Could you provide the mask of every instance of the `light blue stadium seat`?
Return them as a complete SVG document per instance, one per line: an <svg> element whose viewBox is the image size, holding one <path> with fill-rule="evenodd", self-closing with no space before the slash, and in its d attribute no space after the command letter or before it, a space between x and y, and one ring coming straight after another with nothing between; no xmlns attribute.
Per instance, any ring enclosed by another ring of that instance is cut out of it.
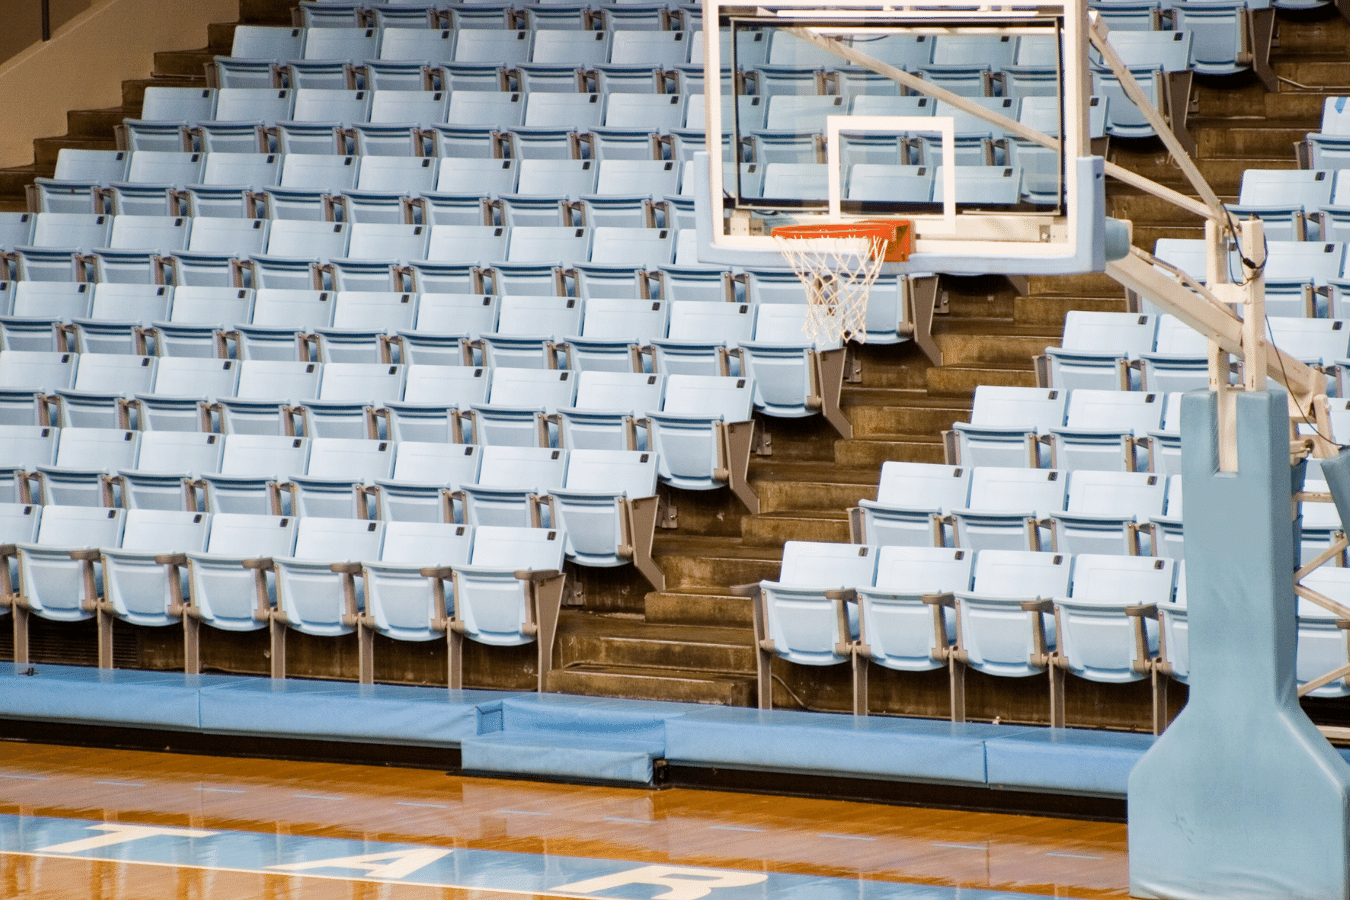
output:
<svg viewBox="0 0 1350 900"><path fill-rule="evenodd" d="M253 59L283 59L300 58L308 29L270 26L242 25L237 27L234 34L231 55L238 58Z"/></svg>
<svg viewBox="0 0 1350 900"><path fill-rule="evenodd" d="M382 60L396 60L419 61L429 63L449 62L453 61L455 32L450 29L436 29L423 27L386 27L380 30L378 58Z"/></svg>
<svg viewBox="0 0 1350 900"><path fill-rule="evenodd" d="M559 408L559 444L569 449L620 450L647 450L647 433L638 429L636 420L650 410L660 409L664 384L663 376L653 374L583 370L578 375L578 385L575 406Z"/></svg>
<svg viewBox="0 0 1350 900"><path fill-rule="evenodd" d="M7 502L0 502L0 544L32 543L36 541L42 512L41 505ZM0 601L0 615L10 612L9 605L18 587L18 573L9 556L0 555L0 594L5 600Z"/></svg>
<svg viewBox="0 0 1350 900"><path fill-rule="evenodd" d="M680 489L713 490L728 485L752 512L758 508L758 500L745 479L748 468L754 391L753 380L746 378L674 374L667 377L662 410L648 412L651 448L658 456L660 477L663 483Z"/></svg>
<svg viewBox="0 0 1350 900"><path fill-rule="evenodd" d="M552 651L564 583L563 567L565 550L564 536L556 530L485 526L475 531L470 563L453 569L454 597L450 647L450 686L455 689L462 687L462 641L466 639L492 646L518 646L534 642L538 647L538 689L543 692L552 663Z"/></svg>
<svg viewBox="0 0 1350 900"><path fill-rule="evenodd" d="M506 227L478 224L433 224L431 230L428 246L428 259L435 262L485 264L505 258L510 233ZM444 288L433 289L444 293Z"/></svg>
<svg viewBox="0 0 1350 900"><path fill-rule="evenodd" d="M755 408L768 415L797 418L823 413L841 433L851 434L851 427L838 409L838 392L842 383L842 349L836 341L811 340L806 334L807 307L802 304L770 304L761 304L757 312L754 340L740 342L742 364L746 375L755 381Z"/></svg>
<svg viewBox="0 0 1350 900"><path fill-rule="evenodd" d="M782 569L777 581L763 580L754 589L753 604L757 654L758 703L763 710L773 707L771 662L775 656L799 665L826 666L852 662L859 628L855 589L874 583L877 561L876 548L865 545L790 541L784 545Z"/></svg>
<svg viewBox="0 0 1350 900"><path fill-rule="evenodd" d="M1125 683L1154 676L1154 659L1159 647L1157 608L1172 601L1175 579L1174 560L1132 556L1081 554L1074 558L1073 575L1069 596L1056 598L1054 602L1059 647L1054 657L1055 672L1066 671L1086 680L1109 683ZM1159 692L1155 676L1153 730L1159 733L1166 724L1165 689ZM1063 681L1055 678L1052 682L1052 718L1063 723Z"/></svg>
<svg viewBox="0 0 1350 900"><path fill-rule="evenodd" d="M556 413L559 409L573 406L576 394L577 373L552 369L518 368L499 367L494 370L487 402L471 405L472 412L462 411L472 420L474 442L489 445L524 447L557 447Z"/></svg>
<svg viewBox="0 0 1350 900"><path fill-rule="evenodd" d="M964 549L886 546L879 549L874 585L857 587L860 627L855 663L859 670L854 687L862 692L854 704L856 714L867 714L867 669L869 662L897 671L927 671L949 666L952 673L952 719L964 720L963 693L959 688L960 669L952 654L957 635L954 592L970 590L975 554Z"/></svg>
<svg viewBox="0 0 1350 900"><path fill-rule="evenodd" d="M18 592L12 601L15 640L14 655L15 662L28 663L27 622L30 615L52 621L81 621L93 617L92 604L95 598L87 595L89 585L97 592L101 587L101 574L97 566L98 547L116 547L120 542L127 512L119 509L53 505L44 509L34 542L16 542L13 552L18 559Z"/></svg>
<svg viewBox="0 0 1350 900"><path fill-rule="evenodd" d="M1050 428L1063 425L1069 392L1061 389L1029 388L980 385L976 389L970 423L957 422L952 425L956 442L954 459L964 466L1022 466L1039 467L1049 461L1049 452L1042 452L1040 438L1048 436Z"/></svg>
<svg viewBox="0 0 1350 900"><path fill-rule="evenodd" d="M1065 316L1064 335L1060 347L1046 347L1045 370L1050 386L1070 390L1081 388L1104 389L1128 389L1138 387L1138 380L1127 367L1128 362L1154 350L1158 321L1157 315L1071 310Z"/></svg>
<svg viewBox="0 0 1350 900"><path fill-rule="evenodd" d="M1070 393L1064 427L1051 429L1053 465L1064 470L1089 469L1113 471L1147 470L1147 462L1137 439L1160 427L1165 395L1160 393L1125 391L1102 391L1082 389Z"/></svg>
<svg viewBox="0 0 1350 900"><path fill-rule="evenodd" d="M567 368L582 371L634 372L643 370L639 349L654 337L666 334L668 319L667 305L663 301L620 298L592 298L586 301L579 334L567 338L561 349L565 349Z"/></svg>
<svg viewBox="0 0 1350 900"><path fill-rule="evenodd" d="M715 303L697 299L670 301L670 320L666 338L652 340L655 370L663 374L710 375L725 375L730 373L728 352L753 337L756 306L749 303ZM717 290L724 290L722 281L717 281Z"/></svg>
<svg viewBox="0 0 1350 900"><path fill-rule="evenodd" d="M1064 554L1008 550L983 550L976 557L972 591L955 592L960 630L959 657L966 666L982 673L1003 677L1026 677L1046 672L1056 645L1052 598L1067 596L1070 586L1071 558Z"/></svg>
<svg viewBox="0 0 1350 900"><path fill-rule="evenodd" d="M932 199L935 169L930 166L895 165L875 163L856 163L849 167L844 196L849 200L866 202L903 203L929 203Z"/></svg>
<svg viewBox="0 0 1350 900"><path fill-rule="evenodd" d="M615 567L633 562L658 591L664 587L664 576L651 555L657 508L657 462L654 453L625 450L574 449L568 451L567 470L563 485L548 490L549 521L565 533L567 559L580 566Z"/></svg>
<svg viewBox="0 0 1350 900"><path fill-rule="evenodd" d="M483 448L472 445L437 443L418 441L400 441L397 446L393 478L377 479L372 493L376 501L376 517L388 521L455 522L455 512L452 506L452 492L477 481Z"/></svg>
<svg viewBox="0 0 1350 900"><path fill-rule="evenodd" d="M568 28L540 27L532 30L530 38L529 61L536 65L543 64L568 65L575 68L589 69L609 61L609 53L612 41L612 32L605 30L597 31Z"/></svg>
<svg viewBox="0 0 1350 900"><path fill-rule="evenodd" d="M114 619L144 627L165 627L183 623L187 580L185 552L200 552L205 549L209 532L209 515L193 512L132 509L127 512L120 545L102 547L100 556L103 578L103 592L97 600L100 668L112 668L112 623ZM186 647L190 659L197 655L196 629L189 625Z"/></svg>
<svg viewBox="0 0 1350 900"><path fill-rule="evenodd" d="M244 218L220 218L195 216L193 222L193 232L186 249L192 252L215 253L244 257L262 253L266 246L270 224L267 220Z"/></svg>
<svg viewBox="0 0 1350 900"><path fill-rule="evenodd" d="M7 350L0 354L0 384L8 388L22 387L49 392L73 386L80 354L52 351L31 351Z"/></svg>
<svg viewBox="0 0 1350 900"><path fill-rule="evenodd" d="M1350 684L1343 675L1315 688L1308 688L1310 682L1344 669L1350 662L1350 649L1347 645L1346 633L1337 623L1340 616L1301 596L1297 601L1298 619L1298 635L1295 676L1300 696L1323 697L1338 697L1350 695ZM1350 568L1327 565L1314 570L1301 581L1302 585L1342 605L1350 601Z"/></svg>
<svg viewBox="0 0 1350 900"><path fill-rule="evenodd" d="M555 358L555 345L580 332L584 305L579 298L555 296L534 296L509 294L502 297L496 330L480 335L485 364L496 367L551 368Z"/></svg>
<svg viewBox="0 0 1350 900"><path fill-rule="evenodd" d="M1208 387L1207 342L1199 333L1173 316L1164 314L1158 317L1158 322L1154 353L1140 353L1144 389L1164 392L1183 391Z"/></svg>
<svg viewBox="0 0 1350 900"><path fill-rule="evenodd" d="M971 468L936 464L885 461L883 465L875 501L861 499L857 507L850 509L850 531L852 540L879 546L942 546L947 542L942 519L953 511L967 506L969 496Z"/></svg>
<svg viewBox="0 0 1350 900"><path fill-rule="evenodd" d="M640 267L625 264L605 265L579 264L570 272L574 285L574 290L570 291L585 300L598 299L638 299L650 295L650 284L648 276Z"/></svg>
<svg viewBox="0 0 1350 900"><path fill-rule="evenodd" d="M195 431L154 431L143 433L134 468L121 468L111 480L120 491L121 506L128 509L152 509L174 511L197 511L196 480L205 474L218 474L223 457L224 439L222 435Z"/></svg>
<svg viewBox="0 0 1350 900"><path fill-rule="evenodd" d="M248 88L265 89L282 87L281 59L276 58L254 59L216 55L206 67L209 82L217 88ZM200 121L211 120L211 115L201 117Z"/></svg>
<svg viewBox="0 0 1350 900"><path fill-rule="evenodd" d="M1116 472L1077 470L1069 474L1068 498L1063 512L1049 512L1056 552L1126 555L1152 550L1151 545L1140 546L1139 531L1150 519L1164 515L1168 481L1164 475L1141 472Z"/></svg>
<svg viewBox="0 0 1350 900"><path fill-rule="evenodd" d="M690 62L691 33L680 31L665 31L620 29L613 32L608 62L617 65L646 64L670 69Z"/></svg>
<svg viewBox="0 0 1350 900"><path fill-rule="evenodd" d="M368 670L373 680L373 642L368 636L377 633L394 640L420 642L445 639L451 610L445 584L450 580L451 567L467 564L470 556L473 537L471 528L454 524L393 521L385 523L383 541L378 559L362 560L362 569L365 597L365 614L360 620L362 634L360 671L364 680Z"/></svg>
<svg viewBox="0 0 1350 900"><path fill-rule="evenodd" d="M1263 80L1268 90L1276 89L1278 82L1270 67L1269 60L1274 29L1274 9L1267 4L1238 2L1173 2L1172 7L1175 28L1179 31L1188 31L1195 36L1189 54L1191 68L1198 74L1223 76L1250 70Z"/></svg>
<svg viewBox="0 0 1350 900"><path fill-rule="evenodd" d="M977 467L972 470L968 508L952 510L957 546L974 550L1038 550L1051 544L1045 534L1049 513L1064 510L1067 488L1065 473L1057 469L1050 470L1007 467Z"/></svg>

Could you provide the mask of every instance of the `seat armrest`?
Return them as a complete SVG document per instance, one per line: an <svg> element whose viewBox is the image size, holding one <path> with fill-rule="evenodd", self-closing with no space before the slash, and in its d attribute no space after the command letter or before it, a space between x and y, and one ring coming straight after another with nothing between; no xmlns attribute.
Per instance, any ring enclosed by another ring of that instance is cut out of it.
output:
<svg viewBox="0 0 1350 900"><path fill-rule="evenodd" d="M423 567L418 570L420 575L431 578L447 579L452 576L453 570L452 566L432 566L430 567Z"/></svg>
<svg viewBox="0 0 1350 900"><path fill-rule="evenodd" d="M743 597L754 597L758 595L760 591L760 582L752 583L729 586L728 592L732 595Z"/></svg>
<svg viewBox="0 0 1350 900"><path fill-rule="evenodd" d="M541 582L550 580L561 575L560 571L554 570L516 570L513 575L519 580L535 582Z"/></svg>
<svg viewBox="0 0 1350 900"><path fill-rule="evenodd" d="M69 551L70 559L84 561L91 561L99 559L101 554L98 548L86 548L84 549L78 549Z"/></svg>
<svg viewBox="0 0 1350 900"><path fill-rule="evenodd" d="M929 594L921 596L921 600L925 605L955 607L955 600L954 595L950 592L945 592L941 593Z"/></svg>
<svg viewBox="0 0 1350 900"><path fill-rule="evenodd" d="M187 561L186 553L178 553L160 554L155 556L154 560L157 564L166 565L176 565L181 566L186 565Z"/></svg>
<svg viewBox="0 0 1350 900"><path fill-rule="evenodd" d="M1158 613L1156 604L1127 605L1124 609L1125 615L1133 617L1158 619Z"/></svg>
<svg viewBox="0 0 1350 900"><path fill-rule="evenodd" d="M1053 612L1054 608L1053 600L1049 599L1041 599L1037 599L1020 601L1020 607L1025 611L1046 613Z"/></svg>
<svg viewBox="0 0 1350 900"><path fill-rule="evenodd" d="M258 558L252 558L243 560L241 564L244 568L262 570L270 569L274 567L273 559L269 557L262 557Z"/></svg>
<svg viewBox="0 0 1350 900"><path fill-rule="evenodd" d="M344 562L335 562L330 565L330 570L338 574L349 574L353 575L361 573L361 566L360 562L350 561Z"/></svg>

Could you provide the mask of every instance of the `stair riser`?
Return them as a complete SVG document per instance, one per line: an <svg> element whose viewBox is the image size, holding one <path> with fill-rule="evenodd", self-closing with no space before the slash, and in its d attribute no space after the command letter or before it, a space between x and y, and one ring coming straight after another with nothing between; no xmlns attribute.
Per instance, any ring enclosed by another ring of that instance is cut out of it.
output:
<svg viewBox="0 0 1350 900"><path fill-rule="evenodd" d="M748 598L697 594L679 594L667 592L653 592L648 594L645 600L646 622L653 624L677 624L751 628L753 621L751 602Z"/></svg>
<svg viewBox="0 0 1350 900"><path fill-rule="evenodd" d="M1123 295L1123 288L1116 284L1118 297L1062 297L1034 295L1018 299L1015 308L1015 319L1020 324L1053 327L1058 328L1062 326L1065 314L1071 310L1122 312L1126 310L1126 302Z"/></svg>
<svg viewBox="0 0 1350 900"><path fill-rule="evenodd" d="M739 534L739 518L749 512L746 508L727 488L711 491L683 491L667 490L663 489L677 515L679 533L684 535L735 536ZM658 541L663 531L659 529L657 533Z"/></svg>
<svg viewBox="0 0 1350 900"><path fill-rule="evenodd" d="M781 563L777 561L765 560L677 556L657 556L657 561L666 575L668 588L701 587L721 588L727 585L745 584L778 577Z"/></svg>
<svg viewBox="0 0 1350 900"><path fill-rule="evenodd" d="M1277 75L1310 87L1323 87L1332 88L1344 86L1347 82L1346 65L1343 60L1320 60L1304 59L1302 60L1284 60L1272 63L1272 68Z"/></svg>
<svg viewBox="0 0 1350 900"><path fill-rule="evenodd" d="M746 544L753 546L781 546L785 541L847 542L849 538L848 522L843 518L827 520L769 516L746 517L743 523L743 537Z"/></svg>
<svg viewBox="0 0 1350 900"><path fill-rule="evenodd" d="M1035 375L1028 355L1027 368L1022 370L999 369L995 370L970 367L945 367L941 369L929 369L929 389L932 393L942 395L973 395L976 386L983 384L1007 386L1035 386Z"/></svg>
<svg viewBox="0 0 1350 900"><path fill-rule="evenodd" d="M942 463L944 458L941 446L936 440L929 442L876 441L839 441L836 446L836 459L840 464L853 465L880 465L886 461L895 460L913 462Z"/></svg>
<svg viewBox="0 0 1350 900"><path fill-rule="evenodd" d="M689 679L656 679L625 675L621 673L600 673L554 670L548 677L547 686L549 691L592 696L614 697L623 699L656 700L749 707L753 696L753 681L731 680L701 681Z"/></svg>
<svg viewBox="0 0 1350 900"><path fill-rule="evenodd" d="M877 435L911 434L926 435L950 427L953 421L969 421L970 411L963 409L938 408L890 407L869 406L850 409L850 418L854 427L854 437L861 438Z"/></svg>
<svg viewBox="0 0 1350 900"><path fill-rule="evenodd" d="M1318 93L1284 91L1274 94L1268 93L1261 86L1235 91L1220 91L1197 86L1193 91L1193 97L1197 98L1199 115L1206 117L1234 116L1247 117L1258 115L1286 120L1295 119L1306 120L1315 129L1316 120L1320 117L1324 95Z"/></svg>
<svg viewBox="0 0 1350 900"><path fill-rule="evenodd" d="M115 140L114 129L123 119L125 111L120 108L97 110L72 110L67 113L68 136L106 140Z"/></svg>
<svg viewBox="0 0 1350 900"><path fill-rule="evenodd" d="M1034 336L983 334L978 335L958 334L938 334L938 342L943 352L943 367L985 363L1010 364L1030 366L1031 357L1043 351L1048 342L1053 339L1048 336Z"/></svg>
<svg viewBox="0 0 1350 900"><path fill-rule="evenodd" d="M875 484L867 485L804 482L764 481L754 483L761 502L761 515L784 510L839 510L855 505L860 498L875 499ZM822 470L822 477L828 477L828 470Z"/></svg>
<svg viewBox="0 0 1350 900"><path fill-rule="evenodd" d="M241 23L275 25L292 25L291 8L294 4L288 0L239 0L239 17Z"/></svg>
<svg viewBox="0 0 1350 900"><path fill-rule="evenodd" d="M560 665L579 664L602 667L633 667L670 668L682 671L721 673L725 672L754 673L755 667L751 629L746 629L744 645L724 645L693 642L630 640L598 635L570 634L559 636L557 657Z"/></svg>
<svg viewBox="0 0 1350 900"><path fill-rule="evenodd" d="M155 53L153 71L156 76L186 76L196 78L205 78L205 65L212 61L214 53L208 50L176 50Z"/></svg>
<svg viewBox="0 0 1350 900"><path fill-rule="evenodd" d="M1302 140L1307 132L1307 128L1293 127L1208 127L1195 130L1198 150L1202 157L1232 157L1241 156L1276 157L1287 154L1293 160L1294 143Z"/></svg>
<svg viewBox="0 0 1350 900"><path fill-rule="evenodd" d="M55 137L34 139L34 161L36 165L54 169L60 149L67 147L98 150L111 150L116 149L115 142L111 135L105 140L99 139Z"/></svg>

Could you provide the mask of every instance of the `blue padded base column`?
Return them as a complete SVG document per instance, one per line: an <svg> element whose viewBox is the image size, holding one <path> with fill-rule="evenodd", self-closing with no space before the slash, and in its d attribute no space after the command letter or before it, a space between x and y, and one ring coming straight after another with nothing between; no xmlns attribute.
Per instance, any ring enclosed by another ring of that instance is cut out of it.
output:
<svg viewBox="0 0 1350 900"><path fill-rule="evenodd" d="M1290 508L1289 420L1284 392L1241 393L1235 398L1238 472L1219 471L1217 394L1193 392L1183 398L1182 431L1191 689L1186 707L1132 771L1128 785L1130 894L1147 898L1304 898L1314 900L1350 897L1350 767L1316 729L1298 704L1294 676L1296 626L1292 574L1296 558Z"/></svg>

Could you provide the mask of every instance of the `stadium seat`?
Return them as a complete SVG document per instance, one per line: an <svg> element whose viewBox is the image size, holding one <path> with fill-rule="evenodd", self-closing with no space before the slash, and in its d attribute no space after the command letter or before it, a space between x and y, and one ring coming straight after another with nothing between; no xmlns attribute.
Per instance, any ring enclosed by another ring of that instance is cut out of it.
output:
<svg viewBox="0 0 1350 900"><path fill-rule="evenodd" d="M676 489L713 490L726 486L753 512L758 511L759 501L747 480L749 457L754 426L752 418L754 383L748 378L674 374L668 376L661 410L647 412L651 449L657 454L660 480Z"/></svg>
<svg viewBox="0 0 1350 900"><path fill-rule="evenodd" d="M1147 549L1140 546L1139 531L1150 519L1164 515L1168 482L1166 476L1141 472L1116 472L1078 470L1070 472L1067 499L1063 512L1050 511L1049 515L1053 536L1053 549L1059 552L1127 555L1140 553Z"/></svg>
<svg viewBox="0 0 1350 900"><path fill-rule="evenodd" d="M1049 461L1049 454L1040 447L1052 428L1063 424L1069 392L1061 389L1028 388L980 385L976 388L970 423L955 422L951 433L944 433L950 462L966 466L1026 466L1038 468Z"/></svg>
<svg viewBox="0 0 1350 900"><path fill-rule="evenodd" d="M1065 473L1057 469L1035 469L1004 467L977 467L972 470L968 508L952 510L957 546L974 550L1039 550L1050 545L1046 533L1049 513L1064 510L1067 484Z"/></svg>
<svg viewBox="0 0 1350 900"><path fill-rule="evenodd" d="M756 644L758 704L761 709L772 709L772 660L776 656L796 665L828 666L854 662L854 643L858 637L857 588L873 585L877 564L876 549L866 545L789 541L784 546L781 573L776 581L764 580L746 589L752 595ZM855 689L855 708L865 692Z"/></svg>
<svg viewBox="0 0 1350 900"><path fill-rule="evenodd" d="M449 659L451 689L462 688L462 642L466 639L491 646L517 646L534 642L538 647L537 667L538 690L543 693L552 664L553 645L564 585L565 538L554 529L517 528L486 526L475 531L470 563L453 568L454 597Z"/></svg>
<svg viewBox="0 0 1350 900"><path fill-rule="evenodd" d="M1092 469L1114 471L1147 470L1147 459L1140 459L1142 447L1137 439L1160 427L1165 395L1160 393L1127 391L1102 391L1082 389L1070 393L1064 426L1051 429L1052 464L1056 469Z"/></svg>
<svg viewBox="0 0 1350 900"><path fill-rule="evenodd" d="M1068 390L1080 388L1103 389L1131 389L1139 387L1138 380L1128 368L1128 363L1153 350L1158 321L1156 316L1139 314L1072 310L1065 315L1064 334L1060 347L1047 347L1045 357L1037 357L1038 376L1043 378L1047 386Z"/></svg>

